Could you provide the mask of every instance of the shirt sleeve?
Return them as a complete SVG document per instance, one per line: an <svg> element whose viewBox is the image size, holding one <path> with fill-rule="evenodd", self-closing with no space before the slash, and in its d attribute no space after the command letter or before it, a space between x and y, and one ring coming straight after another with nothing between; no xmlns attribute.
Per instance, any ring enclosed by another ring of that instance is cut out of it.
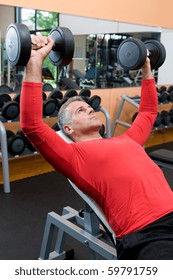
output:
<svg viewBox="0 0 173 280"><path fill-rule="evenodd" d="M23 82L22 86L20 102L20 124L21 128L26 136L36 148L49 163L58 171L64 173L64 169L65 170L71 167L71 162L74 157L74 144L70 144L64 141L49 125L44 122L42 114L43 109L42 90L42 83L37 83Z"/></svg>
<svg viewBox="0 0 173 280"><path fill-rule="evenodd" d="M141 91L141 99L140 101L139 112L137 116L131 126L125 133L135 141L141 145L143 146L146 142L150 134L157 116L158 104L158 100L156 88L155 81L154 79L145 79L147 80L142 80Z"/></svg>

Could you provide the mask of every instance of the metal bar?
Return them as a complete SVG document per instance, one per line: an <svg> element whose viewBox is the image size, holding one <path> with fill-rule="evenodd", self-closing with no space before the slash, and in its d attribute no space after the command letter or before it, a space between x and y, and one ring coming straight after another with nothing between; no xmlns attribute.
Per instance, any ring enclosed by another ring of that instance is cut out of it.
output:
<svg viewBox="0 0 173 280"><path fill-rule="evenodd" d="M7 140L6 131L4 126L2 122L0 120L0 133L1 149L2 167L3 178L4 182L4 193L10 193L10 185L9 172L8 155L7 144Z"/></svg>
<svg viewBox="0 0 173 280"><path fill-rule="evenodd" d="M113 137L115 132L117 121L119 118L121 114L122 109L125 101L126 100L122 99L121 98L120 103L116 114L114 123L112 129L112 135Z"/></svg>
<svg viewBox="0 0 173 280"><path fill-rule="evenodd" d="M105 108L101 107L100 106L100 111L105 115L106 121L106 138L110 138L111 136L111 127L110 114L109 113Z"/></svg>
<svg viewBox="0 0 173 280"><path fill-rule="evenodd" d="M130 127L132 125L128 123L123 121L117 120L116 119L116 124L118 124L122 125L126 127Z"/></svg>
<svg viewBox="0 0 173 280"><path fill-rule="evenodd" d="M58 228L62 230L66 233L85 245L98 254L102 256L106 259L117 259L117 256L115 247L113 247L87 232L71 222L66 219L66 217L62 216L59 215L54 212L50 212L49 214L48 212L49 218L49 222L51 223ZM46 247L46 244L43 244L43 247ZM67 208L70 210L70 207ZM46 242L45 239L44 242Z"/></svg>

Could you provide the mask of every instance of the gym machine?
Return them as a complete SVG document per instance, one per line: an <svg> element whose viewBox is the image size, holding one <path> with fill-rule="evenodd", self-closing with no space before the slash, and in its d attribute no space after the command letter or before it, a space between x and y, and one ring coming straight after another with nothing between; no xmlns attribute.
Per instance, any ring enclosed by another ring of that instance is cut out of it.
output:
<svg viewBox="0 0 173 280"><path fill-rule="evenodd" d="M49 212L47 215L41 247L39 258L41 260L45 259L54 260L60 260L72 258L74 253L73 249L67 251L65 250L66 240L67 236L70 236L88 247L89 251L89 259L99 259L101 255L103 259L117 260L116 243L116 239L115 234L109 225L105 216L103 212L96 202L88 196L81 191L74 183L67 179L70 184L73 188L80 196L84 200L86 204L86 209L81 212L74 209L68 206L63 208L62 215L58 215L57 213L53 212ZM68 143L73 142L68 137L64 135L62 131L56 132ZM56 233L56 239L53 244L53 237Z"/></svg>

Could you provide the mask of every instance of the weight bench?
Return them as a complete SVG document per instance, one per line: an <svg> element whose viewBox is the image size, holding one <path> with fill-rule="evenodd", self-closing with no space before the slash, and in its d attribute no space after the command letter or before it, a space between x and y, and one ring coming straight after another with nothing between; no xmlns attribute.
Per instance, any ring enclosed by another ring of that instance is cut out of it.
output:
<svg viewBox="0 0 173 280"><path fill-rule="evenodd" d="M159 149L154 151L153 151L148 154L153 161L157 164L158 164L159 167L164 168L169 168L173 169L173 152L172 150L164 149Z"/></svg>
<svg viewBox="0 0 173 280"><path fill-rule="evenodd" d="M59 260L68 259L73 256L73 250L65 251L66 240L67 236L70 236L77 240L88 247L89 251L89 259L95 260L96 259L106 259L113 260L117 259L116 244L116 239L114 231L111 229L103 212L93 199L83 193L74 183L67 179L76 192L84 199L86 205L86 209L81 212L74 209L68 206L63 208L62 215L60 215L54 212L48 212L43 237L39 259ZM70 143L72 141L60 131L56 132L66 141Z"/></svg>

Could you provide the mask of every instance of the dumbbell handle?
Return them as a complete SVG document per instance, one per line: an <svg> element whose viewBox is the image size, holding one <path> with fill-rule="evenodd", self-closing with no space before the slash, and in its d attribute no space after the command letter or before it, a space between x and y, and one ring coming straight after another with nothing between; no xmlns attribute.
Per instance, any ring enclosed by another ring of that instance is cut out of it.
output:
<svg viewBox="0 0 173 280"><path fill-rule="evenodd" d="M37 45L32 43L31 45L32 49L33 50L37 50L42 48L42 46L37 46ZM52 48L53 51L59 51L57 50L61 48L58 48L58 44L55 43L53 47ZM46 43L45 46L47 45Z"/></svg>

